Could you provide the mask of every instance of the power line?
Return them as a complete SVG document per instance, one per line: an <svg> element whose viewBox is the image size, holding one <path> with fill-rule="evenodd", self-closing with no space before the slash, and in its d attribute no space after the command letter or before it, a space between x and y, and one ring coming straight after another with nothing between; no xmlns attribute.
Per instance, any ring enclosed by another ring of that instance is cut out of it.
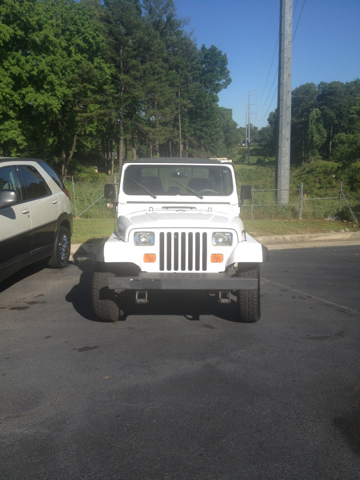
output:
<svg viewBox="0 0 360 480"><path fill-rule="evenodd" d="M265 106L272 90L272 88L273 86L278 73L278 68L276 72L275 73L275 74L271 87L270 87L268 95L263 105L259 110L262 110Z"/></svg>
<svg viewBox="0 0 360 480"><path fill-rule="evenodd" d="M267 84L271 71L271 70L273 63L274 59L278 44L279 39L277 37L277 39L273 55L270 67L266 81L263 91L260 96L259 99L259 100L261 99L266 88Z"/></svg>
<svg viewBox="0 0 360 480"><path fill-rule="evenodd" d="M293 37L293 41L294 41L297 30L302 14L306 1L307 0L304 0L300 14L296 27Z"/></svg>
<svg viewBox="0 0 360 480"><path fill-rule="evenodd" d="M276 88L275 88L273 96L269 104L269 106L265 114L261 119L260 122L265 118L269 111L273 101L276 93L277 91L277 86L276 84Z"/></svg>

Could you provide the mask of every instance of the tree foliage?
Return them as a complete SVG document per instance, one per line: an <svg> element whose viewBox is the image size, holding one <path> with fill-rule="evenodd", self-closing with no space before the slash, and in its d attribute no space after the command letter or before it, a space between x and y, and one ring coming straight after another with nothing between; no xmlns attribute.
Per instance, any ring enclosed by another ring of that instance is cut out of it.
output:
<svg viewBox="0 0 360 480"><path fill-rule="evenodd" d="M3 0L0 5L0 145L3 155L21 155L38 156L61 163L65 176L69 166L81 163L90 165L95 162L107 170L113 161L113 152L117 150L120 164L124 155L129 158L128 145L131 145L131 157L159 155L163 156L182 155L191 156L222 155L230 151L238 141L235 124L230 111L219 107L217 94L231 83L226 55L214 46L198 48L191 36L183 30L189 20L178 18L173 0L90 0Z"/></svg>
<svg viewBox="0 0 360 480"><path fill-rule="evenodd" d="M353 190L360 189L360 79L350 82L345 84L337 81L329 83L322 82L317 86L313 83L307 83L296 88L292 92L291 156L291 164L298 165L310 162L315 159L334 161L339 164L339 173L346 179ZM269 155L271 151L275 156L276 112L271 112L268 121L268 126L260 130L259 135L263 146Z"/></svg>

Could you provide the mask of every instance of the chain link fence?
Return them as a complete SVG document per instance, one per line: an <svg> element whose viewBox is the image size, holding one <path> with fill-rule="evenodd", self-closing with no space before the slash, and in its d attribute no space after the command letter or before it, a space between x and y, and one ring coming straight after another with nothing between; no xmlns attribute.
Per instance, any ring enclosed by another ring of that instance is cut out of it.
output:
<svg viewBox="0 0 360 480"><path fill-rule="evenodd" d="M117 179L116 177L109 177L107 182L102 181L98 182L75 181L74 177L66 179L64 183L71 197L73 214L76 218L114 218L114 210L107 207L107 203L104 199L104 187L105 183L116 183Z"/></svg>
<svg viewBox="0 0 360 480"><path fill-rule="evenodd" d="M278 189L264 189L252 187L252 197L241 208L241 215L243 219L253 220L266 219L313 219L326 218L335 219L339 217L339 212L346 211L349 218L358 226L358 220L345 195L341 184L340 191L337 196L327 197L312 197L304 192L303 183L296 189L289 189L289 204L277 204ZM113 208L108 208L107 203L104 199L104 182L76 182L73 177L65 180L65 185L71 196L74 216L78 218L114 218L114 212ZM109 177L108 183L117 183L117 177Z"/></svg>
<svg viewBox="0 0 360 480"><path fill-rule="evenodd" d="M258 219L296 219L300 220L303 218L325 218L336 219L341 211L343 206L347 209L350 217L357 226L359 225L357 218L345 195L341 184L340 191L337 196L327 197L312 197L304 192L303 184L301 183L297 189L289 189L285 190L275 189L260 189L252 187L252 193L251 200L247 201L242 207L242 218L251 220ZM277 196L279 191L287 191L289 194L289 203L283 204L277 203Z"/></svg>

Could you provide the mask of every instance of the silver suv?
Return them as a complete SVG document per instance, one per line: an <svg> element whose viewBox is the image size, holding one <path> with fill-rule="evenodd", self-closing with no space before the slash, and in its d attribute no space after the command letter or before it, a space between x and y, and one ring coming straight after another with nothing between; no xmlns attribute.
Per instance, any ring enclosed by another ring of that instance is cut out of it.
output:
<svg viewBox="0 0 360 480"><path fill-rule="evenodd" d="M0 282L6 278L27 265L42 259L48 259L48 265L59 269L67 265L70 254L70 243L72 231L72 217L70 196L60 179L50 166L41 159L5 158L0 158Z"/></svg>

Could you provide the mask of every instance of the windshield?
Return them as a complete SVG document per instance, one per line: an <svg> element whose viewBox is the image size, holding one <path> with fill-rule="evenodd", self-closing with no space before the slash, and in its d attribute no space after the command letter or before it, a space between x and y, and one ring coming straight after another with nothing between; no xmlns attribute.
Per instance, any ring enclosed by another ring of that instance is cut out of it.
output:
<svg viewBox="0 0 360 480"><path fill-rule="evenodd" d="M233 182L230 168L222 165L201 166L195 165L191 166L173 165L131 165L125 171L125 175L123 187L124 192L128 195L159 196L171 195L172 196L194 196L201 198L208 196L229 196L233 191Z"/></svg>

